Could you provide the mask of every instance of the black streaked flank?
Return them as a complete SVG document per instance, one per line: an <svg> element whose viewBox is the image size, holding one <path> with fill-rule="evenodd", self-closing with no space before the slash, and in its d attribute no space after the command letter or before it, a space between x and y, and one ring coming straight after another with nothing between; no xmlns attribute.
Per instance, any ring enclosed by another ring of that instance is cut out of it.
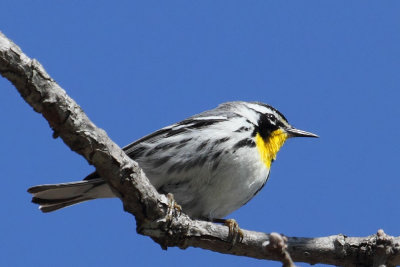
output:
<svg viewBox="0 0 400 267"><path fill-rule="evenodd" d="M217 145L227 141L231 138L228 137L223 137L225 138L221 138L215 141L214 143Z"/></svg>
<svg viewBox="0 0 400 267"><path fill-rule="evenodd" d="M219 152L214 153L211 158L212 161L213 159L213 161L217 159L222 153L222 151L217 151Z"/></svg>
<svg viewBox="0 0 400 267"><path fill-rule="evenodd" d="M201 157L196 166L201 167L204 165L208 158L208 156L206 155L202 157Z"/></svg>
<svg viewBox="0 0 400 267"><path fill-rule="evenodd" d="M220 152L215 153L212 158L213 162L212 167L212 171L215 171L218 167L222 159L222 157L220 157L220 154L222 154L221 150Z"/></svg>
<svg viewBox="0 0 400 267"><path fill-rule="evenodd" d="M168 171L167 169L167 174L178 173L179 173L185 170L187 171L193 168L199 167L199 168L203 166L207 161L208 159L208 155L204 155L206 156L198 157L194 158L190 160L176 163L169 167Z"/></svg>
<svg viewBox="0 0 400 267"><path fill-rule="evenodd" d="M178 173L179 173L184 170L185 166L185 163L181 162L176 162L178 163L175 163L167 170L167 174Z"/></svg>
<svg viewBox="0 0 400 267"><path fill-rule="evenodd" d="M230 137L223 137L225 138L216 139L218 140L214 141L210 149L210 151L213 151L216 146L220 145L220 144L228 141L229 139L230 141Z"/></svg>
<svg viewBox="0 0 400 267"><path fill-rule="evenodd" d="M154 161L155 166L159 167L160 166L167 162L170 158L171 157L166 156L161 158L160 158Z"/></svg>
<svg viewBox="0 0 400 267"><path fill-rule="evenodd" d="M202 167L204 165L208 158L208 155L206 155L202 157L198 157L194 159L188 161L183 164L185 165L184 169L187 171L193 168L198 167Z"/></svg>
<svg viewBox="0 0 400 267"><path fill-rule="evenodd" d="M212 167L212 171L215 171L218 167L221 161L221 159L217 159L219 160L214 161Z"/></svg>
<svg viewBox="0 0 400 267"><path fill-rule="evenodd" d="M204 150L204 147L208 144L209 140L205 141L204 141L196 148L196 152L198 152L202 150L203 148Z"/></svg>
<svg viewBox="0 0 400 267"><path fill-rule="evenodd" d="M192 140L192 138L187 138L182 140L178 143L181 144L186 143Z"/></svg>
<svg viewBox="0 0 400 267"><path fill-rule="evenodd" d="M177 149L183 148L185 146L193 139L191 138L185 138L187 139L182 139L184 140L179 141L179 145L176 146Z"/></svg>
<svg viewBox="0 0 400 267"><path fill-rule="evenodd" d="M255 147L256 145L255 141L249 138L245 138L247 139L243 139L235 144L233 147L233 148L235 151L240 148L248 146L246 147Z"/></svg>
<svg viewBox="0 0 400 267"><path fill-rule="evenodd" d="M200 159L196 158L198 159L194 160L193 159L186 162L185 163L183 169L187 171L193 168L197 163L197 161Z"/></svg>
<svg viewBox="0 0 400 267"><path fill-rule="evenodd" d="M245 126L243 126L234 131L235 132L245 132L250 130L250 128Z"/></svg>

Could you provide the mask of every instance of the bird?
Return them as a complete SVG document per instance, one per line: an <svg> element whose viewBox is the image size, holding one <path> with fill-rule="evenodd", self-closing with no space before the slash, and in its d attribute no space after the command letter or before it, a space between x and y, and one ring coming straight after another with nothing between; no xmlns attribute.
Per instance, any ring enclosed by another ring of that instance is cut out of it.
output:
<svg viewBox="0 0 400 267"><path fill-rule="evenodd" d="M319 137L313 133L297 129L291 126L283 114L270 105L258 102L234 101L221 104L215 108L190 117L182 121L160 129L124 147L124 152L131 158L138 163L154 187L162 194L172 194L184 213L194 219L215 220L221 219L243 206L259 192L268 180L272 163L276 158L278 152L287 139L295 137ZM41 211L46 213L93 199L117 197L106 182L97 172L93 172L81 181L56 184L47 184L34 186L28 189L32 196L32 202L38 204Z"/></svg>

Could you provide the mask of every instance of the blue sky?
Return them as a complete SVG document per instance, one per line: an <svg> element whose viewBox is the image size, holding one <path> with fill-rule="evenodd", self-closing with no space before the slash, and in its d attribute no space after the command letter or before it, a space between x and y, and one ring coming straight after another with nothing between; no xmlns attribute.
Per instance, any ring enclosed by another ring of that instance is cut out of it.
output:
<svg viewBox="0 0 400 267"><path fill-rule="evenodd" d="M294 126L319 134L321 139L293 139L286 143L273 166L268 184L251 202L229 216L236 219L242 228L266 232L276 231L291 236L317 237L341 233L351 236L367 236L382 228L390 235L400 235L399 187L400 127L399 123L400 75L400 1L255 1L122 1L112 4L108 1L13 1L2 3L0 30L19 45L26 54L39 60L54 79L77 101L92 120L122 146L157 129L230 100L255 100L271 104L282 112ZM0 223L0 266L202 266L265 266L266 262L242 257L229 256L193 248L184 251L174 248L164 251L150 239L136 234L134 218L123 211L119 199L93 201L49 214L41 214L32 203L26 189L32 185L79 180L94 169L84 159L73 152L58 139L54 140L46 121L24 102L8 81L0 77L2 137L0 141L2 169L1 203L3 214ZM266 266L280 266L280 263L268 262Z"/></svg>

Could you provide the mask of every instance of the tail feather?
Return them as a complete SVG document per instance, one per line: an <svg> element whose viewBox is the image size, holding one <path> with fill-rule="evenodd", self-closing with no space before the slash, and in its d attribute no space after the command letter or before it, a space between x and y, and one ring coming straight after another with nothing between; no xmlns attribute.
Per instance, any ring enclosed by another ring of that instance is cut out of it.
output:
<svg viewBox="0 0 400 267"><path fill-rule="evenodd" d="M66 198L48 199L44 198L32 197L32 198L31 202L36 204L45 205L49 205L56 204L64 202L68 202L73 201L80 197L82 195L74 197Z"/></svg>
<svg viewBox="0 0 400 267"><path fill-rule="evenodd" d="M42 212L49 212L86 201L98 198L106 198L115 197L115 194L111 190L107 183L102 178L82 181L69 183L55 184L48 184L35 186L28 189L28 192L33 195L32 202L40 205L39 208Z"/></svg>
<svg viewBox="0 0 400 267"><path fill-rule="evenodd" d="M52 204L41 204L39 207L40 210L45 213L51 212L56 210L60 209L77 204L81 203L85 201L91 200L93 199L85 198L79 198L75 200L58 203Z"/></svg>

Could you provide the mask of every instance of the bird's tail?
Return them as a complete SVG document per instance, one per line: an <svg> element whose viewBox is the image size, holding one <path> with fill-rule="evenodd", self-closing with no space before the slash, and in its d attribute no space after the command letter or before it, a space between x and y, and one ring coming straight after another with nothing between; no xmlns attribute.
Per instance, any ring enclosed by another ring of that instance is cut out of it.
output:
<svg viewBox="0 0 400 267"><path fill-rule="evenodd" d="M40 205L39 208L42 212L50 212L69 206L93 199L116 197L106 182L100 178L97 179L85 180L77 182L54 184L48 184L35 186L28 189L28 192L33 195L32 202Z"/></svg>

